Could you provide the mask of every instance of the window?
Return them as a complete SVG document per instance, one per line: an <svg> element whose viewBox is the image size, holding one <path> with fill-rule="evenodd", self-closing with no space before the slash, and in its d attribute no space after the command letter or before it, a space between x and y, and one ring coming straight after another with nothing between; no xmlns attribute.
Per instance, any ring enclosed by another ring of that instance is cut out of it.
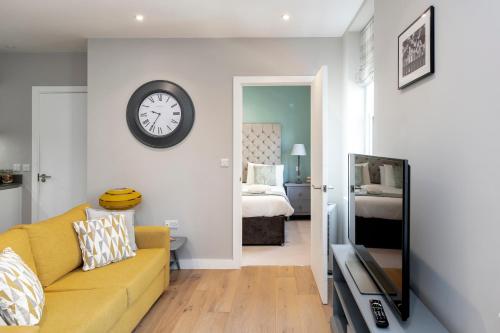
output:
<svg viewBox="0 0 500 333"><path fill-rule="evenodd" d="M365 140L364 145L364 150L366 154L372 154L373 149L373 131L374 109L374 44L373 17L361 32L360 59L360 65L358 73L358 83L364 88L364 120L365 124L364 133Z"/></svg>
<svg viewBox="0 0 500 333"><path fill-rule="evenodd" d="M370 83L365 86L365 106L364 104L365 112L365 150L364 148L366 154L373 154L373 130L374 108L374 83L373 78Z"/></svg>

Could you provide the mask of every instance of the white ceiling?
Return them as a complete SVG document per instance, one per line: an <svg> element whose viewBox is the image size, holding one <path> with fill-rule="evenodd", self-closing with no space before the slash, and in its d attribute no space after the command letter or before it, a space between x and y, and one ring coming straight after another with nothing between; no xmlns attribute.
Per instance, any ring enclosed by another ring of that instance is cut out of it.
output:
<svg viewBox="0 0 500 333"><path fill-rule="evenodd" d="M360 7L363 0L180 0L32 0L1 0L0 19L0 51L27 52L85 51L86 39L107 37L124 38L157 37L162 38L191 38L195 37L208 38L231 37L334 37L342 35ZM280 16L285 13L290 13L291 19L287 22L283 21ZM142 14L145 18L143 22L136 22L135 14Z"/></svg>

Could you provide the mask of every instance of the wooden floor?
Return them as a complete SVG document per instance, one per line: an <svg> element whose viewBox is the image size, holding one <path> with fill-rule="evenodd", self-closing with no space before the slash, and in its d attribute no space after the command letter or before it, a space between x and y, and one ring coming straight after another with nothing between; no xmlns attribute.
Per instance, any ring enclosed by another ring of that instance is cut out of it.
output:
<svg viewBox="0 0 500 333"><path fill-rule="evenodd" d="M200 332L226 332L230 333L245 332L330 332L329 319L331 315L331 305L322 305L309 267L295 266L251 266L236 270L184 270L172 273L170 287L159 299L136 328L135 332L177 332L181 333Z"/></svg>

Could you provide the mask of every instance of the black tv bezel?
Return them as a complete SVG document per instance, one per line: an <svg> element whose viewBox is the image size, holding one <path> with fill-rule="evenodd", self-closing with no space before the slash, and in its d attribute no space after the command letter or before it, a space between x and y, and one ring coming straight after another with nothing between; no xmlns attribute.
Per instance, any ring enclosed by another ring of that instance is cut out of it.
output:
<svg viewBox="0 0 500 333"><path fill-rule="evenodd" d="M402 321L406 321L409 317L410 313L410 245L410 179L411 169L408 160L404 159L389 157L361 154L348 154L348 161L348 239L352 246L356 254L378 287L382 292L387 301L400 317ZM403 219L402 242L402 278L401 301L401 307L398 307L384 287L382 280L378 277L380 268L368 252L359 248L352 241L350 237L351 217L351 175L352 167L355 162L356 156L398 160L403 162Z"/></svg>

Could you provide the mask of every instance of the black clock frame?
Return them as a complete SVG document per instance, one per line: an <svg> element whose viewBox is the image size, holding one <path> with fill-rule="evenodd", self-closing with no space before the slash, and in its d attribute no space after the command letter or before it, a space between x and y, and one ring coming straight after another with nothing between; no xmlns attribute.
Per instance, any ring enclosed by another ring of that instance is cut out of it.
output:
<svg viewBox="0 0 500 333"><path fill-rule="evenodd" d="M154 80L146 83L142 85L134 92L129 100L127 107L126 116L127 122L129 129L136 139L148 146L155 148L166 148L171 147L181 142L190 132L194 123L195 115L195 111L193 103L187 92L180 86L173 82L162 80ZM177 100L182 111L180 123L174 131L164 137L152 136L145 131L140 124L138 110L143 100L152 94L161 92L167 93L171 95Z"/></svg>

